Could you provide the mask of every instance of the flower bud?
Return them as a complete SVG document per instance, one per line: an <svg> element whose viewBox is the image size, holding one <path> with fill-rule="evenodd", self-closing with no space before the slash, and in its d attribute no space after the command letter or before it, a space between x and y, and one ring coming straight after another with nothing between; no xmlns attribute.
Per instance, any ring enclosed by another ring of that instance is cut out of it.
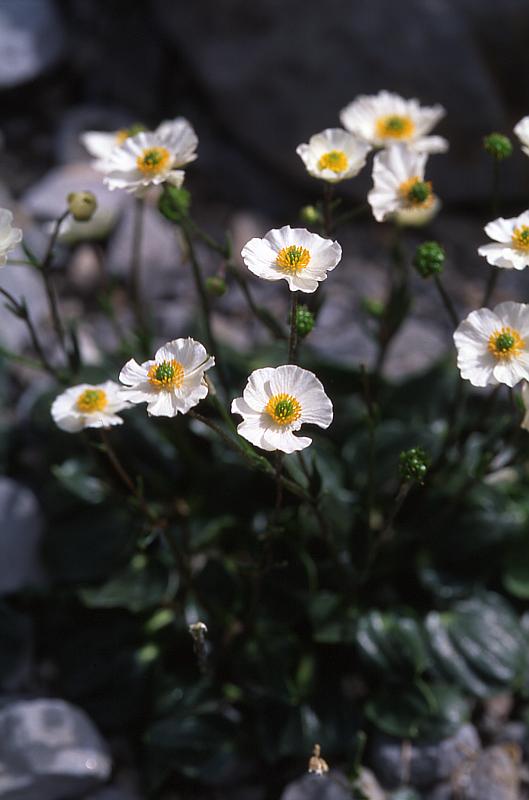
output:
<svg viewBox="0 0 529 800"><path fill-rule="evenodd" d="M166 183L158 203L159 212L169 220L178 224L187 217L191 202L191 195L186 189L173 186Z"/></svg>
<svg viewBox="0 0 529 800"><path fill-rule="evenodd" d="M434 241L427 241L417 247L413 261L413 265L422 278L426 278L442 273L445 259L445 252L441 245Z"/></svg>
<svg viewBox="0 0 529 800"><path fill-rule="evenodd" d="M301 209L299 214L301 221L309 225L320 224L324 221L321 212L315 206L311 205L307 205Z"/></svg>
<svg viewBox="0 0 529 800"><path fill-rule="evenodd" d="M484 137L483 144L485 151L498 161L503 160L511 156L513 149L512 143L508 137L500 133L494 132Z"/></svg>
<svg viewBox="0 0 529 800"><path fill-rule="evenodd" d="M382 318L385 310L385 306L383 302L374 298L366 297L361 298L361 305L363 310L370 316L376 319Z"/></svg>
<svg viewBox="0 0 529 800"><path fill-rule="evenodd" d="M412 481L422 484L426 475L430 464L430 460L424 450L420 447L415 447L400 453L399 464L399 470L401 477L404 481Z"/></svg>
<svg viewBox="0 0 529 800"><path fill-rule="evenodd" d="M296 318L295 323L298 336L303 337L307 336L312 330L315 324L315 318L313 314L306 305L299 305L296 310Z"/></svg>
<svg viewBox="0 0 529 800"><path fill-rule="evenodd" d="M67 198L68 208L70 213L75 220L79 222L85 222L90 220L93 216L97 208L97 201L95 195L89 191L80 191L68 194Z"/></svg>
<svg viewBox="0 0 529 800"><path fill-rule="evenodd" d="M209 276L205 282L207 291L210 295L220 297L224 295L227 290L227 286L226 282L223 277L217 276Z"/></svg>

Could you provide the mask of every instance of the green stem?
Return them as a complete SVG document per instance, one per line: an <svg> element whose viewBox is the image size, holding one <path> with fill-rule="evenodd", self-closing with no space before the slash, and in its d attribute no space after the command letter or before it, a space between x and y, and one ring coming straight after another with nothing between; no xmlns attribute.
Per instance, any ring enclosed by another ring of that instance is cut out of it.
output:
<svg viewBox="0 0 529 800"><path fill-rule="evenodd" d="M51 274L51 270L53 259L53 253L63 220L64 221L70 213L67 209L56 221L51 235L45 255L40 265L40 269L42 274L46 293L54 327L58 340L71 368L73 368L72 355L66 345L65 331L60 314L56 295Z"/></svg>
<svg viewBox="0 0 529 800"><path fill-rule="evenodd" d="M276 339L286 339L287 335L283 329L281 324L274 317L269 310L261 307L256 304L253 298L247 281L240 273L236 266L232 264L227 264L228 271L236 281L244 296L250 310L253 314L270 332Z"/></svg>
<svg viewBox="0 0 529 800"><path fill-rule="evenodd" d="M296 320L297 316L298 298L297 292L293 291L291 294L290 321L290 332L288 348L288 364L296 364L298 340Z"/></svg>
<svg viewBox="0 0 529 800"><path fill-rule="evenodd" d="M0 293L10 301L12 307L7 306L11 313L23 320L27 326L33 347L40 361L43 368L56 380L62 383L66 382L48 359L41 344L25 302L19 301L4 288L0 287Z"/></svg>
<svg viewBox="0 0 529 800"><path fill-rule="evenodd" d="M496 218L499 210L500 200L500 161L494 157L493 164L491 200L491 213L493 218ZM482 306L488 306L496 287L500 272L500 268L492 267L490 271L483 298Z"/></svg>
<svg viewBox="0 0 529 800"><path fill-rule="evenodd" d="M214 336L211 324L211 311L209 299L202 273L196 254L188 222L187 220L182 223L181 227L186 244L196 289L200 302L202 314L202 320L206 336L207 346L210 353L215 356L216 364L220 379L227 396L229 392L227 383L219 356L219 350L218 345Z"/></svg>
<svg viewBox="0 0 529 800"><path fill-rule="evenodd" d="M329 236L331 235L333 229L332 208L332 203L334 188L331 184L326 183L324 186L323 197L323 223L324 233Z"/></svg>
<svg viewBox="0 0 529 800"><path fill-rule="evenodd" d="M435 284L441 298L443 304L451 320L455 327L457 327L459 323L459 319L452 302L439 276L435 275L434 280Z"/></svg>

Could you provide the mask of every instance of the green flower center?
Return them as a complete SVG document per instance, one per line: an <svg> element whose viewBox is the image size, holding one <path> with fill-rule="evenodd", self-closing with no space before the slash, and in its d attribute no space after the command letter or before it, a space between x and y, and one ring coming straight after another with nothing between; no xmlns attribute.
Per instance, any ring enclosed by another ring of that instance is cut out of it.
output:
<svg viewBox="0 0 529 800"><path fill-rule="evenodd" d="M515 339L513 335L509 333L503 333L496 337L495 344L496 350L500 352L506 352L510 351L513 347L515 343Z"/></svg>

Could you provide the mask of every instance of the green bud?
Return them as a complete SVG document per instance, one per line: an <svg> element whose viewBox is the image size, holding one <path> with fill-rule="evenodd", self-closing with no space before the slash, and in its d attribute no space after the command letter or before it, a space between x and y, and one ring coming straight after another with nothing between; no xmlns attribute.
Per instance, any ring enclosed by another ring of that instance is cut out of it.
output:
<svg viewBox="0 0 529 800"><path fill-rule="evenodd" d="M308 205L303 207L300 211L299 215L301 220L305 223L309 225L321 224L323 222L323 218L321 213L318 208L312 205Z"/></svg>
<svg viewBox="0 0 529 800"><path fill-rule="evenodd" d="M434 241L427 241L417 247L413 261L413 264L416 270L424 279L442 273L445 259L445 252L441 245Z"/></svg>
<svg viewBox="0 0 529 800"><path fill-rule="evenodd" d="M361 305L364 311L370 316L376 319L382 318L385 308L384 303L374 298L365 297L361 299Z"/></svg>
<svg viewBox="0 0 529 800"><path fill-rule="evenodd" d="M421 447L415 447L400 453L399 462L399 471L402 479L406 481L413 481L422 484L428 470L430 463L430 459Z"/></svg>
<svg viewBox="0 0 529 800"><path fill-rule="evenodd" d="M187 217L191 203L191 195L185 188L179 188L166 184L165 183L163 191L159 199L158 206L160 212L169 220L178 224Z"/></svg>
<svg viewBox="0 0 529 800"><path fill-rule="evenodd" d="M300 337L305 337L311 332L315 324L315 319L314 315L306 305L299 305L296 310L296 319L295 323L297 332Z"/></svg>
<svg viewBox="0 0 529 800"><path fill-rule="evenodd" d="M483 142L484 150L494 158L499 161L503 160L511 156L513 149L512 143L508 137L500 133L494 132L484 137Z"/></svg>
<svg viewBox="0 0 529 800"><path fill-rule="evenodd" d="M218 276L209 276L205 282L207 291L210 295L220 297L224 295L227 290L227 286L226 282L222 277Z"/></svg>
<svg viewBox="0 0 529 800"><path fill-rule="evenodd" d="M70 192L67 197L68 209L71 214L76 221L81 222L89 221L94 214L97 208L97 201L95 195L89 191Z"/></svg>

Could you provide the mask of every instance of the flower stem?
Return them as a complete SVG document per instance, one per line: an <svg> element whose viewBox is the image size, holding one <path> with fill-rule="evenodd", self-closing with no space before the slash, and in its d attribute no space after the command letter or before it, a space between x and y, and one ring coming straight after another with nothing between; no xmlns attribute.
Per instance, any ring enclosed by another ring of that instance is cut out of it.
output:
<svg viewBox="0 0 529 800"><path fill-rule="evenodd" d="M500 161L494 157L493 162L491 201L491 213L493 218L497 217L500 203ZM500 268L496 267L492 267L485 289L482 306L488 306L497 284L500 272Z"/></svg>
<svg viewBox="0 0 529 800"><path fill-rule="evenodd" d="M43 279L53 324L58 340L71 368L75 369L72 354L66 344L66 340L64 326L60 314L56 295L51 274L51 270L53 259L53 252L60 230L62 224L69 214L69 210L65 210L55 222L45 255L39 266Z"/></svg>
<svg viewBox="0 0 529 800"><path fill-rule="evenodd" d="M134 197L132 244L129 280L130 295L140 337L147 353L149 349L149 323L143 291L142 270L143 264L142 253L145 213L145 202L143 197Z"/></svg>
<svg viewBox="0 0 529 800"><path fill-rule="evenodd" d="M288 348L288 364L295 364L297 356L298 337L297 332L297 316L298 296L296 290L291 293L290 322L290 332Z"/></svg>
<svg viewBox="0 0 529 800"><path fill-rule="evenodd" d="M329 236L332 232L333 228L332 209L332 203L334 187L330 184L325 183L323 194L323 223L324 233Z"/></svg>
<svg viewBox="0 0 529 800"><path fill-rule="evenodd" d="M188 221L184 221L181 227L186 244L196 289L200 302L202 313L202 320L205 332L208 350L215 358L217 368L222 385L227 395L229 394L228 386L219 356L219 348L212 329L211 322L211 311L209 299L199 262L197 258L191 233Z"/></svg>
<svg viewBox="0 0 529 800"><path fill-rule="evenodd" d="M13 314L24 321L28 329L32 344L44 370L48 372L54 379L62 383L65 383L64 379L48 359L40 342L28 309L24 300L19 301L8 291L0 286L0 293L9 301L11 305L7 307Z"/></svg>
<svg viewBox="0 0 529 800"><path fill-rule="evenodd" d="M439 276L435 274L434 279L435 284L441 298L443 304L453 324L457 327L459 323L459 319L452 302Z"/></svg>

